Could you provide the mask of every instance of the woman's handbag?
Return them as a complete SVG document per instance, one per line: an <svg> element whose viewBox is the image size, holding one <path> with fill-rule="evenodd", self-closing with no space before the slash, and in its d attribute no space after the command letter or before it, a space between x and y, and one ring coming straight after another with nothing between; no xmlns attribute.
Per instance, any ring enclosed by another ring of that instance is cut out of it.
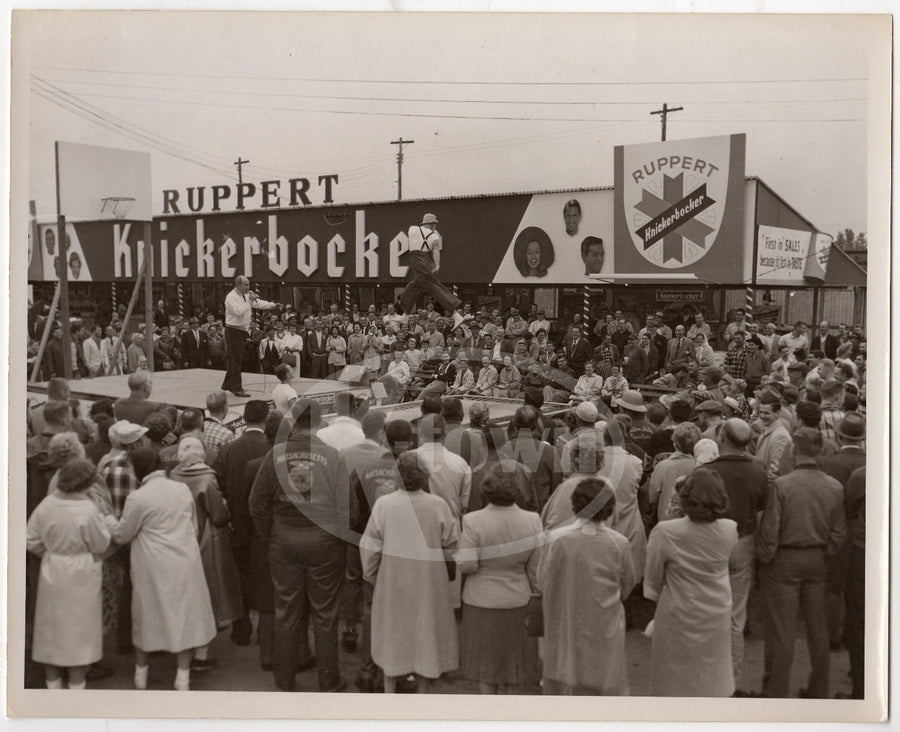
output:
<svg viewBox="0 0 900 732"><path fill-rule="evenodd" d="M542 596L533 594L527 607L525 620L526 632L529 637L542 637L544 634L544 623L542 601Z"/></svg>

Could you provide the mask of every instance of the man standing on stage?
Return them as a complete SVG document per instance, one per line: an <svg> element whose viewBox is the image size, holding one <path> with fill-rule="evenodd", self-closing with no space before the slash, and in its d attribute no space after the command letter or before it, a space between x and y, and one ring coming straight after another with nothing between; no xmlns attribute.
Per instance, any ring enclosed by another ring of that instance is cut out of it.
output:
<svg viewBox="0 0 900 732"><path fill-rule="evenodd" d="M238 276L235 280L235 288L225 297L225 338L227 353L226 374L221 388L225 391L230 391L237 397L249 397L249 393L243 391L241 368L243 362L245 347L249 338L251 316L253 307L263 310L272 309L280 306L261 299L256 293L250 292L250 282L246 276Z"/></svg>
<svg viewBox="0 0 900 732"><path fill-rule="evenodd" d="M423 216L421 225L410 227L408 232L410 265L412 272L412 279L401 295L398 308L401 313L414 312L415 304L422 292L428 293L443 306L445 316L452 316L454 328L458 327L466 318L457 311L462 301L436 279L436 274L439 270L442 239L437 230L438 221L435 215L428 213Z"/></svg>

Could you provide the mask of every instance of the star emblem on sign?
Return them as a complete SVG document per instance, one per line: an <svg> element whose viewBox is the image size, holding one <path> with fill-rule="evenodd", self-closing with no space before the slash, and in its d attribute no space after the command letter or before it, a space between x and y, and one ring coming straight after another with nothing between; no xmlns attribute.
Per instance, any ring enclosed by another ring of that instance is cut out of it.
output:
<svg viewBox="0 0 900 732"><path fill-rule="evenodd" d="M684 243L685 239L702 248L706 246L705 240L708 235L714 232L713 228L699 221L696 217L716 202L707 195L705 183L687 194L684 193L684 175L680 174L674 177L663 175L663 197L660 198L646 188L642 189L642 200L634 206L636 210L648 217L650 221L640 226L634 233L642 239L645 251L661 239L663 240L663 263L673 260L684 262Z"/></svg>

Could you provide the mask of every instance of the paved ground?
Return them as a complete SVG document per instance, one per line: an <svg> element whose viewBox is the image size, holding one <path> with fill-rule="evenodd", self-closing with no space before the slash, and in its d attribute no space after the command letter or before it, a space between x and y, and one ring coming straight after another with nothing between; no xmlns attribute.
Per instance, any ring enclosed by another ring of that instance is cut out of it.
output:
<svg viewBox="0 0 900 732"><path fill-rule="evenodd" d="M230 642L229 631L223 631L211 645L211 654L218 659L218 666L209 672L192 673L192 690L277 691L271 674L260 670L258 648L254 638L250 646L239 647ZM761 691L763 670L763 631L759 608L752 603L749 615L751 634L746 640L744 677L741 686L744 690ZM649 687L650 640L644 637L639 630L630 630L626 637L626 653L629 660L629 679L632 696L647 695ZM114 677L90 684L90 688L119 689L132 689L133 657L117 655L106 659L115 669ZM171 689L174 678L175 666L173 656L157 655L151 658L149 689ZM831 694L850 691L848 655L846 651L831 653ZM797 696L799 689L805 686L810 666L804 638L800 635L797 642L791 687L791 696ZM436 693L477 693L477 684L451 674L436 683ZM340 661L342 674L348 682L347 693L356 691L353 683L360 665L359 653L347 654L341 649ZM318 691L315 670L297 675L296 692ZM525 694L540 694L540 687L536 685L518 691Z"/></svg>

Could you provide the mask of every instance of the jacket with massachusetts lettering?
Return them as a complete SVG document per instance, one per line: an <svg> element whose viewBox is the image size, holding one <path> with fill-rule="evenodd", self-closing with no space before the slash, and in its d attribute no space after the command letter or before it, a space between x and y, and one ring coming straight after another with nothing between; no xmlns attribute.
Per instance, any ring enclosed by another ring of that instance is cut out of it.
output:
<svg viewBox="0 0 900 732"><path fill-rule="evenodd" d="M346 538L350 523L350 476L346 462L339 452L313 434L307 433L293 436L285 443L276 443L264 458L250 493L250 513L258 532L267 539L276 525L288 528L303 528L317 526L341 538Z"/></svg>

